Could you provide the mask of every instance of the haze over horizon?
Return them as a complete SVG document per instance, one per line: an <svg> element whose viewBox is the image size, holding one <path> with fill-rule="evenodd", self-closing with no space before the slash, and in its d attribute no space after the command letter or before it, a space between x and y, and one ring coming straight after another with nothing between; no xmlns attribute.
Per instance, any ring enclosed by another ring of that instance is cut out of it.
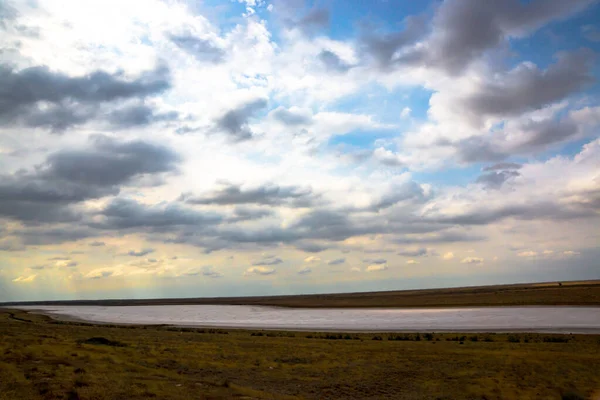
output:
<svg viewBox="0 0 600 400"><path fill-rule="evenodd" d="M410 1L129 0L125 1L8 0L0 2L0 301L70 299L201 297L367 291L545 281L600 279L600 104L599 92L600 0Z"/></svg>

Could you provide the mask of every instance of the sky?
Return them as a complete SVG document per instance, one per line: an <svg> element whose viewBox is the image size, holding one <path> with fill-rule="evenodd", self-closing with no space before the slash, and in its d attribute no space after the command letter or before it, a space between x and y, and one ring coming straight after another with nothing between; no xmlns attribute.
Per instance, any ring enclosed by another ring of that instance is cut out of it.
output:
<svg viewBox="0 0 600 400"><path fill-rule="evenodd" d="M273 0L0 0L0 301L23 300L235 296L384 290L600 278L600 48L600 2L595 0L447 0L443 1Z"/></svg>

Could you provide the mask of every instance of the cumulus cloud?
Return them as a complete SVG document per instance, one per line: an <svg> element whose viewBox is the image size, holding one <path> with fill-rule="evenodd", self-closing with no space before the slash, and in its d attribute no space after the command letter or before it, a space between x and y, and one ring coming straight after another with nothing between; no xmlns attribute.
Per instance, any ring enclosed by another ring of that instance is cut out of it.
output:
<svg viewBox="0 0 600 400"><path fill-rule="evenodd" d="M300 109L296 107L291 108L287 109L282 106L280 106L269 113L270 118L271 117L280 123L290 127L308 125L312 123L312 114L308 111Z"/></svg>
<svg viewBox="0 0 600 400"><path fill-rule="evenodd" d="M461 263L466 264L481 264L485 261L484 260L483 258L473 257L466 257L461 260Z"/></svg>
<svg viewBox="0 0 600 400"><path fill-rule="evenodd" d="M205 277L214 278L219 278L223 277L223 274L211 266L204 266L199 268L194 268L188 269L178 274L178 276L198 276L200 275Z"/></svg>
<svg viewBox="0 0 600 400"><path fill-rule="evenodd" d="M455 257L454 253L450 252L445 253L442 257L445 260L450 260L454 258Z"/></svg>
<svg viewBox="0 0 600 400"><path fill-rule="evenodd" d="M321 259L319 257L313 256L309 256L304 259L304 262L308 263L312 263L319 262Z"/></svg>
<svg viewBox="0 0 600 400"><path fill-rule="evenodd" d="M88 245L92 247L101 247L105 246L105 242L99 241L93 241L88 244Z"/></svg>
<svg viewBox="0 0 600 400"><path fill-rule="evenodd" d="M96 269L91 271L84 275L84 278L89 279L103 279L108 278L114 275L115 271L111 269Z"/></svg>
<svg viewBox="0 0 600 400"><path fill-rule="evenodd" d="M417 264L419 264L419 261L412 259L408 260L407 259L406 264L412 265Z"/></svg>
<svg viewBox="0 0 600 400"><path fill-rule="evenodd" d="M20 283L28 283L32 282L36 279L37 275L35 274L31 275L25 276L20 276L14 279L13 278L13 282Z"/></svg>
<svg viewBox="0 0 600 400"><path fill-rule="evenodd" d="M373 272L384 271L388 269L388 268L387 264L374 264L366 266L366 270L368 272Z"/></svg>
<svg viewBox="0 0 600 400"><path fill-rule="evenodd" d="M62 261L57 261L55 264L56 267L63 268L73 268L78 266L79 264L78 262L70 260L66 260Z"/></svg>
<svg viewBox="0 0 600 400"><path fill-rule="evenodd" d="M20 171L14 174L2 176L0 180L0 215L27 221L43 221L52 222L73 221L79 218L69 205L92 199L118 194L122 185L126 185L145 175L155 175L174 171L180 158L169 148L139 140L126 142L120 141L104 136L96 136L91 139L92 144L90 148L63 150L50 154L44 162L32 171Z"/></svg>
<svg viewBox="0 0 600 400"><path fill-rule="evenodd" d="M204 212L186 208L176 203L170 204L146 205L130 199L122 198L115 198L100 211L101 221L91 224L97 228L114 230L123 229L155 229L159 230L192 225L199 226L216 224L223 220L222 216L213 212Z"/></svg>
<svg viewBox="0 0 600 400"><path fill-rule="evenodd" d="M329 260L327 263L327 265L338 265L342 264L346 262L346 259L344 258L339 258L337 259Z"/></svg>
<svg viewBox="0 0 600 400"><path fill-rule="evenodd" d="M577 52L559 54L557 62L545 70L541 70L532 63L522 63L504 75L478 87L477 90L461 101L461 107L477 118L484 116L509 116L540 108L545 105L559 100L595 81L590 71L594 57L590 51L579 51Z"/></svg>
<svg viewBox="0 0 600 400"><path fill-rule="evenodd" d="M46 66L39 66L16 70L4 64L0 66L0 87L7 88L0 95L0 124L23 124L33 127L49 127L55 132L62 132L69 127L83 123L93 118L96 114L96 108L103 103L132 98L142 98L163 92L171 86L168 70L163 64L152 71L145 72L135 79L131 80L124 79L120 76L102 71L96 71L84 76L69 76L52 70Z"/></svg>
<svg viewBox="0 0 600 400"><path fill-rule="evenodd" d="M520 257L535 257L539 254L535 251L523 251L516 254Z"/></svg>
<svg viewBox="0 0 600 400"><path fill-rule="evenodd" d="M428 249L424 248L416 248L418 249L410 250L404 250L399 252L398 255L404 256L407 257L420 257L428 255Z"/></svg>
<svg viewBox="0 0 600 400"><path fill-rule="evenodd" d="M341 59L338 55L331 51L327 50L323 50L318 56L319 59L327 69L337 72L342 73L347 72L352 66Z"/></svg>
<svg viewBox="0 0 600 400"><path fill-rule="evenodd" d="M201 38L191 35L180 34L182 35L171 34L169 39L180 48L194 56L194 57L200 61L218 64L223 62L225 58L225 50L209 39Z"/></svg>
<svg viewBox="0 0 600 400"><path fill-rule="evenodd" d="M259 111L263 109L267 106L267 101L263 99L259 99L243 104L236 108L230 110L225 113L215 121L214 131L223 132L232 140L236 142L248 140L253 137L253 133L248 124L250 119Z"/></svg>
<svg viewBox="0 0 600 400"><path fill-rule="evenodd" d="M361 260L365 263L370 264L386 264L387 262L387 260L382 258L376 258L374 259L368 258Z"/></svg>
<svg viewBox="0 0 600 400"><path fill-rule="evenodd" d="M516 171L501 171L499 172L495 171L494 171L480 175L475 182L478 183L489 188L498 188L511 179L520 176L520 173Z"/></svg>
<svg viewBox="0 0 600 400"><path fill-rule="evenodd" d="M506 39L524 37L552 20L564 18L584 9L591 4L594 0L577 0L567 5L560 0L524 2L513 0L491 4L483 3L476 0L451 0L441 4L433 18L431 32L424 40L422 45L409 49L394 60L393 56L401 46L393 46L389 62L429 65L446 71L452 74L458 74L487 51L499 47Z"/></svg>
<svg viewBox="0 0 600 400"><path fill-rule="evenodd" d="M303 275L310 274L312 271L313 270L309 267L306 266L297 271L298 274Z"/></svg>
<svg viewBox="0 0 600 400"><path fill-rule="evenodd" d="M252 187L244 187L229 183L224 183L221 188L201 196L194 196L190 194L185 194L181 198L188 203L193 204L239 205L244 204L267 205L285 205L297 207L308 207L316 197L310 188L305 188L297 186L280 186L276 184L268 184Z"/></svg>
<svg viewBox="0 0 600 400"><path fill-rule="evenodd" d="M256 267L251 267L247 269L244 275L248 276L251 275L263 275L263 276L275 274L276 273L276 269L268 267L262 266L254 266Z"/></svg>
<svg viewBox="0 0 600 400"><path fill-rule="evenodd" d="M283 261L280 257L271 256L258 261L253 262L252 265L255 266L264 266L277 265L283 263Z"/></svg>
<svg viewBox="0 0 600 400"><path fill-rule="evenodd" d="M133 257L142 257L149 254L154 252L155 250L151 248L145 248L147 249L135 250L131 250L127 253L126 254Z"/></svg>

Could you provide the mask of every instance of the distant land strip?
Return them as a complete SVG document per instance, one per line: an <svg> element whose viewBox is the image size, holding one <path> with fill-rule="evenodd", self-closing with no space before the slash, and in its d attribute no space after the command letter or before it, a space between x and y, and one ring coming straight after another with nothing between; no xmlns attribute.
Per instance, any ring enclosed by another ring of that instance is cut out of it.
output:
<svg viewBox="0 0 600 400"><path fill-rule="evenodd" d="M400 308L435 307L509 306L600 306L600 280L588 280L586 281L570 281L467 287L412 290L371 292L293 295L242 297L191 298L133 299L83 300L19 302L0 303L0 306L39 305L47 306L58 305L80 306L84 305L111 306L178 305L242 305L311 308L361 308L365 307Z"/></svg>

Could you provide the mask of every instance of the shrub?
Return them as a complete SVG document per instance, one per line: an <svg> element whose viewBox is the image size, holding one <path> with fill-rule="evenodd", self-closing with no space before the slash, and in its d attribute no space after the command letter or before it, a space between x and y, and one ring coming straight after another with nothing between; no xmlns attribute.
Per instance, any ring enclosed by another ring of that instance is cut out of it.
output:
<svg viewBox="0 0 600 400"><path fill-rule="evenodd" d="M434 337L432 333L427 333L425 334L424 335L424 339L428 341L432 341Z"/></svg>
<svg viewBox="0 0 600 400"><path fill-rule="evenodd" d="M520 343L520 338L518 336L514 335L509 335L508 338L508 342L513 343Z"/></svg>
<svg viewBox="0 0 600 400"><path fill-rule="evenodd" d="M103 337L94 337L81 341L80 342L80 343L93 345L104 345L116 347L125 347L126 345L117 341L110 340Z"/></svg>
<svg viewBox="0 0 600 400"><path fill-rule="evenodd" d="M585 397L573 391L568 391L561 395L561 400L585 400Z"/></svg>
<svg viewBox="0 0 600 400"><path fill-rule="evenodd" d="M474 335L475 336L472 336L468 339L473 342L477 342L478 340L478 336Z"/></svg>
<svg viewBox="0 0 600 400"><path fill-rule="evenodd" d="M544 337L543 340L543 342L550 343L568 343L569 339L570 338L564 337Z"/></svg>

